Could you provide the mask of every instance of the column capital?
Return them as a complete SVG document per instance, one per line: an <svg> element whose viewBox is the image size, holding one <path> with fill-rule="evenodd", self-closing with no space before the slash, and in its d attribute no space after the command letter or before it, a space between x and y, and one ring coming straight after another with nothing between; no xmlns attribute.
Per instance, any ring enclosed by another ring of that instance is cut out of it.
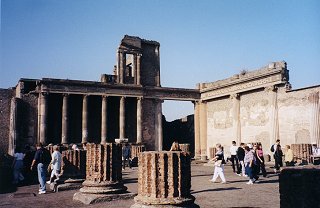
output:
<svg viewBox="0 0 320 208"><path fill-rule="evenodd" d="M236 94L230 94L230 99L239 99L240 98L240 94L238 93L234 93Z"/></svg>
<svg viewBox="0 0 320 208"><path fill-rule="evenodd" d="M49 95L49 92L40 92L41 95L45 97Z"/></svg>
<svg viewBox="0 0 320 208"><path fill-rule="evenodd" d="M106 95L101 95L102 98L108 98L110 96Z"/></svg>
<svg viewBox="0 0 320 208"><path fill-rule="evenodd" d="M65 97L69 97L71 95L68 93L63 93L62 96Z"/></svg>
<svg viewBox="0 0 320 208"><path fill-rule="evenodd" d="M278 88L277 86L273 85L269 86L268 86L264 88L264 91L269 92L276 92Z"/></svg>

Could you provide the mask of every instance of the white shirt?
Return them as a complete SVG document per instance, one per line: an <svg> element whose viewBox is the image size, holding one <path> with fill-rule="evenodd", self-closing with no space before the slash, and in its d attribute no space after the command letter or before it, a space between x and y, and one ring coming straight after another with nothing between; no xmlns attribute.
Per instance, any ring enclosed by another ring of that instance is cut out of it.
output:
<svg viewBox="0 0 320 208"><path fill-rule="evenodd" d="M58 170L60 170L61 166L62 155L61 154L59 151L54 151L52 154L52 165L53 169Z"/></svg>
<svg viewBox="0 0 320 208"><path fill-rule="evenodd" d="M17 160L23 160L24 156L24 154L22 153L15 153L14 156L16 159Z"/></svg>
<svg viewBox="0 0 320 208"><path fill-rule="evenodd" d="M230 147L230 154L233 155L237 155L238 146L231 145L233 146Z"/></svg>

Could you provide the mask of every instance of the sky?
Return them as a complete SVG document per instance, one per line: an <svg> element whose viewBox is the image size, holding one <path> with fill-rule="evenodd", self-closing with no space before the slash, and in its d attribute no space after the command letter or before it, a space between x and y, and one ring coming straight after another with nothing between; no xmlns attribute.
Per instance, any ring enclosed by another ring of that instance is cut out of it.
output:
<svg viewBox="0 0 320 208"><path fill-rule="evenodd" d="M196 88L197 83L214 81L227 78L244 70L253 70L264 66L273 61L286 61L290 72L290 81L294 89L316 85L320 85L320 1L274 0L267 1L195 0L126 0L119 1L93 0L1 0L1 45L0 88L14 87L20 78L55 78L98 81L103 73L112 74L113 67L116 63L116 51L122 38L126 34L160 42L161 85L165 87ZM163 112L167 120L173 120L193 113L193 106L192 102L174 101L164 101L163 106Z"/></svg>

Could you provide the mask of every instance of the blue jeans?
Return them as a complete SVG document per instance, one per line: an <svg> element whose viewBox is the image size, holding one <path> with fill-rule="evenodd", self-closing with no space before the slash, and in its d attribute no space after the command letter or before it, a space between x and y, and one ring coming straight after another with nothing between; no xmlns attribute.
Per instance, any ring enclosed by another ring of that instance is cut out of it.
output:
<svg viewBox="0 0 320 208"><path fill-rule="evenodd" d="M38 175L38 179L40 184L40 190L42 191L46 191L46 172L47 170L46 165L42 164L44 163L39 163L37 166Z"/></svg>

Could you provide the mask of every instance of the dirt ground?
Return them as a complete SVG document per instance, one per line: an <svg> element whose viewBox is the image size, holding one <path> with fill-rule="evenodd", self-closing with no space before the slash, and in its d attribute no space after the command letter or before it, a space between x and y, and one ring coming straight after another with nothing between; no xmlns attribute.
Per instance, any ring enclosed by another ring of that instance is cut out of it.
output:
<svg viewBox="0 0 320 208"><path fill-rule="evenodd" d="M272 173L271 163L267 169L269 173L267 178L259 177L261 178L260 183L249 185L245 184L249 179L234 174L230 165L225 165L225 174L228 182L226 184L214 183L209 182L209 180L212 176L214 167L206 166L202 163L192 161L192 182L191 193L196 198L195 203L203 208L222 207L280 207L278 175ZM134 204L134 199L120 200L89 205L82 204L81 202L73 201L73 194L79 190L61 191L57 193L48 192L42 195L38 195L38 185L18 187L16 191L11 193L0 194L0 208L5 207L11 208L16 207L55 207L59 208L66 207L107 207L128 208ZM132 170L126 169L123 173L124 184L128 187L128 192L137 193L137 168L133 168Z"/></svg>

